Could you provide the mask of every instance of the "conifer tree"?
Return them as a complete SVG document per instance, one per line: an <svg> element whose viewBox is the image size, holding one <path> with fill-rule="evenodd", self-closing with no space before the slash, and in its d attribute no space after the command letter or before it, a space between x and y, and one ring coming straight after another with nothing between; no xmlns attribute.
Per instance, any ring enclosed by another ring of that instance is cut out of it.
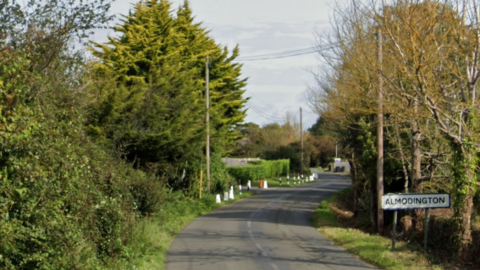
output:
<svg viewBox="0 0 480 270"><path fill-rule="evenodd" d="M185 1L183 5L177 10L176 25L177 31L183 35L185 44L185 50L184 54L193 56L194 65L199 79L202 81L205 73L205 59L208 54L210 61L210 84L209 84L211 103L211 121L213 129L212 138L214 151L221 153L227 151L226 147L231 148L240 137L240 135L234 127L239 123L243 122L247 112L243 108L247 100L242 97L246 83L246 79L240 79L242 65L234 62L235 58L239 56L239 46L234 47L230 56L227 47L222 47L216 44L214 40L208 36L209 32L202 28L200 23L193 23L194 19L188 1Z"/></svg>
<svg viewBox="0 0 480 270"><path fill-rule="evenodd" d="M205 60L207 55L214 60L211 71L211 125L213 150L223 154L225 145L230 144L238 137L232 127L244 119L246 112L242 109L246 100L242 99L244 80L239 79L241 66L232 63L238 52L238 47L234 50L232 56L228 56L228 50L217 45L199 23L194 23L192 14L187 1L178 9L176 18L172 14L170 2L163 0L150 0L138 2L115 30L120 33L120 37L110 37L106 44L93 43L92 53L102 61L92 65L95 73L105 78L104 74L115 74L114 85L107 83L102 95L96 88L98 100L92 106L90 124L92 131L109 141L137 166L153 168L157 173L167 176L172 186L180 188L189 181L183 172L197 168L203 158L205 122Z"/></svg>

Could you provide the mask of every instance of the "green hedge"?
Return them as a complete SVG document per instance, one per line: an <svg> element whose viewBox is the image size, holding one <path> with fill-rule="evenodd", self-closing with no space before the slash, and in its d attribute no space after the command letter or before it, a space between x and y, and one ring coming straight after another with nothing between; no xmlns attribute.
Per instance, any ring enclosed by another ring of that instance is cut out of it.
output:
<svg viewBox="0 0 480 270"><path fill-rule="evenodd" d="M283 175L288 175L289 171L290 160L286 159L281 160L265 160L250 162L249 165L230 167L228 169L229 174L233 177L238 181L242 181L244 183L249 180L257 180L263 178L272 178L277 177Z"/></svg>

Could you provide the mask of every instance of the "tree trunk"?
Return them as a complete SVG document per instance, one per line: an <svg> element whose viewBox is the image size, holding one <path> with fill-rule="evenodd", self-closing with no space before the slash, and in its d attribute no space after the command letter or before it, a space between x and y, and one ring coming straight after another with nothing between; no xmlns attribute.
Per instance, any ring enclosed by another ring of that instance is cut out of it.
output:
<svg viewBox="0 0 480 270"><path fill-rule="evenodd" d="M349 160L350 165L352 170L351 175L352 173L352 178L353 196L354 196L353 201L353 207L352 211L353 211L355 218L357 215L357 209L358 191L357 193L358 185L358 179L357 168L356 164L355 155L353 151L351 160Z"/></svg>
<svg viewBox="0 0 480 270"><path fill-rule="evenodd" d="M422 176L421 166L422 158L422 153L420 147L421 137L422 133L420 132L419 125L416 119L412 120L411 133L411 143L412 165L412 177L411 175L412 183L412 191L415 193L422 193L423 189L420 180ZM423 219L422 217L424 212L420 209L413 209L415 224L419 226L423 225ZM417 117L419 104L418 103L417 97L414 97L413 102L413 111L414 117ZM414 228L417 229L417 226Z"/></svg>
<svg viewBox="0 0 480 270"><path fill-rule="evenodd" d="M407 159L403 150L402 143L402 141L400 137L400 133L398 127L398 125L395 121L394 125L395 129L395 135L398 149L399 149L402 164L402 168L404 175L405 179L404 186L404 192L407 193L409 192L409 181L410 177L409 176Z"/></svg>
<svg viewBox="0 0 480 270"><path fill-rule="evenodd" d="M370 197L370 201L371 205L370 210L370 222L372 227L372 231L375 232L375 231L378 232L377 227L377 199L376 190L377 192L376 185L376 181L372 181L371 179L370 190L371 195Z"/></svg>
<svg viewBox="0 0 480 270"><path fill-rule="evenodd" d="M473 212L473 189L474 188L470 187L467 197L464 201L462 206L462 210L460 214L461 222L461 244L459 252L460 258L464 257L468 249L468 248L472 241L471 217Z"/></svg>
<svg viewBox="0 0 480 270"><path fill-rule="evenodd" d="M412 141L411 145L412 149L412 190L416 193L422 193L422 189L420 184L420 180L422 176L421 165L422 155L420 147L421 137L421 133L419 129L419 124L415 119L412 123L411 131ZM413 109L415 117L418 113L418 102L416 98L413 101Z"/></svg>
<svg viewBox="0 0 480 270"><path fill-rule="evenodd" d="M454 162L452 170L454 177L454 183L453 187L454 199L453 205L456 217L458 217L458 225L459 227L458 236L460 244L459 251L459 257L462 258L466 255L468 248L472 241L472 226L471 219L473 212L473 200L475 189L477 182L477 176L475 170L478 163L478 159L475 147L465 144L456 144L453 146L454 154Z"/></svg>

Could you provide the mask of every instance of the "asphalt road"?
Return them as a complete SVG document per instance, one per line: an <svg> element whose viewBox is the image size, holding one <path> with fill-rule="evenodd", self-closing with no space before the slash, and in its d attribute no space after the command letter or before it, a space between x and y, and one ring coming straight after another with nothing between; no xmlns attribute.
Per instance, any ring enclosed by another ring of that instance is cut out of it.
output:
<svg viewBox="0 0 480 270"><path fill-rule="evenodd" d="M167 256L166 270L173 270L202 269L209 270L252 270L256 269L291 270L323 269L336 270L346 270L375 269L344 250L334 245L317 232L311 225L312 212L322 199L350 185L350 181L347 176L328 174L319 174L320 179L308 185L289 188L279 188L264 190L260 190L258 195L234 203L198 218L184 229L172 243Z"/></svg>

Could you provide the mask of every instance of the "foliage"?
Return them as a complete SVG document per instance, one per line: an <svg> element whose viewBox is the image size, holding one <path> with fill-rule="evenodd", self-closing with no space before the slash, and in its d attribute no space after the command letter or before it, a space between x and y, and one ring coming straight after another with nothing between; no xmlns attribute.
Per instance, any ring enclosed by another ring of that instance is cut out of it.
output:
<svg viewBox="0 0 480 270"><path fill-rule="evenodd" d="M266 178L277 178L282 175L289 175L290 160L286 159L282 160L267 160L255 161L249 162L249 165L240 166L232 167L227 167L228 173L238 181L242 181L242 183L246 183L246 181L251 180L253 181Z"/></svg>
<svg viewBox="0 0 480 270"><path fill-rule="evenodd" d="M436 192L442 190L452 194L458 227L456 237L460 244L458 251L461 257L467 254L471 241L471 218L475 207L473 198L478 184L478 153L479 139L477 82L480 77L478 70L478 29L469 26L478 24L478 17L475 13L478 3L473 3L471 9L465 1L425 1L417 2L398 0L386 3L373 0L361 6L352 1L349 8L337 10L335 29L332 35L318 39L334 45L333 49L320 52L330 66L330 70L317 77L318 86L310 90L311 104L322 116L323 121L332 122L345 145L353 168L354 198L363 198L364 191L372 197L376 197L375 180L376 139L373 132L377 125L378 102L382 102L386 135L383 139L385 147L384 182L386 191ZM376 99L378 91L383 93L383 100ZM376 203L373 199L369 205L376 210ZM372 210L371 220L375 220Z"/></svg>
<svg viewBox="0 0 480 270"><path fill-rule="evenodd" d="M246 124L238 125L236 128L243 138L238 141L236 147L232 150L231 156L248 158L251 157L257 157L261 155L263 147L263 143L265 139L263 135L262 130L257 124L251 123L244 123Z"/></svg>
<svg viewBox="0 0 480 270"><path fill-rule="evenodd" d="M230 175L236 179L237 181L241 181L243 185L244 184L249 180L258 180L266 177L266 171L264 166L260 165L243 165L245 166L228 167L227 169Z"/></svg>
<svg viewBox="0 0 480 270"><path fill-rule="evenodd" d="M240 157L256 157L261 156L265 158L269 155L265 153L276 153L282 147L287 147L291 144L300 140L300 131L299 124L291 117L287 114L285 122L281 124L275 123L267 124L261 128L257 125L253 123L247 123L237 127L238 132L244 136L244 138L238 142L236 147L232 153L233 156ZM267 158L270 159L277 159L275 158Z"/></svg>
<svg viewBox="0 0 480 270"><path fill-rule="evenodd" d="M122 253L123 242L128 239L128 229L133 215L128 191L123 193L123 198L117 195L127 188L122 178L112 180L106 176L108 167L101 164L108 160L106 153L96 149L82 131L81 116L78 111L73 109L79 100L75 93L63 87L62 81L57 81L57 89L37 73L32 72L27 52L7 47L2 53L3 64L0 77L3 100L1 107L2 119L0 162L1 166L0 181L1 214L4 218L0 222L1 241L0 248L1 253L0 266L5 269L45 269L74 268L93 269L104 257ZM68 82L68 78L59 77Z"/></svg>
<svg viewBox="0 0 480 270"><path fill-rule="evenodd" d="M419 247L405 242L397 241L395 251L391 251L391 240L382 237L378 235L371 235L355 229L338 227L333 226L326 224L319 229L324 236L331 240L337 245L355 254L367 262L383 269L444 269L449 269L448 267L444 268L437 265L432 265L428 258L423 253L418 251Z"/></svg>
<svg viewBox="0 0 480 270"><path fill-rule="evenodd" d="M249 164L256 165L260 165L264 167L265 169L265 177L272 178L276 178L282 175L285 176L289 174L289 170L290 160L288 159L285 159L281 160L267 160L253 161L249 162Z"/></svg>
<svg viewBox="0 0 480 270"><path fill-rule="evenodd" d="M233 62L240 52L234 47L231 56L226 48L216 44L205 29L198 23L194 23L192 14L187 1L177 11L176 16L172 15L171 4L167 1L148 0L137 3L130 14L114 29L121 35L109 38L109 42L105 44L93 43L92 52L99 60L91 65L95 75L92 80L98 83L106 75L110 77L115 73L115 78L108 83L100 84L106 87L100 93L95 86L90 88L90 94L95 100L90 107L91 112L88 121L91 131L111 145L124 153L125 157L137 167L166 178L170 187L176 190L187 189L197 176L205 145L205 101L204 94L205 62L207 55L212 60L210 71L210 130L212 151L221 154L227 152L230 145L239 138L235 125L243 121L245 114L243 106L246 101L242 97L245 80L239 79L241 66Z"/></svg>
<svg viewBox="0 0 480 270"><path fill-rule="evenodd" d="M210 166L212 182L212 188L211 193L216 194L223 194L223 192L228 191L231 185L233 185L233 181L232 176L230 176L229 172L225 164L222 162L220 154L217 153L212 156Z"/></svg>
<svg viewBox="0 0 480 270"><path fill-rule="evenodd" d="M141 171L137 171L136 173L130 176L130 180L129 189L132 196L133 202L135 209L145 216L153 214L160 210L164 195L163 193L164 191L163 187L160 181L152 181L153 176L147 176L143 173Z"/></svg>
<svg viewBox="0 0 480 270"><path fill-rule="evenodd" d="M143 73L145 61L121 63L118 67L130 67L129 72L123 73L103 67L97 63L85 64L80 52L75 50L72 44L86 37L92 29L101 27L111 18L107 14L110 1L97 0L93 1L28 1L21 7L14 1L4 1L0 6L3 15L0 22L0 189L0 269L106 269L111 268L124 269L134 257L130 252L138 241L139 234L132 234L135 228L160 210L167 200L165 188L166 183L177 188L185 187L195 177L181 178L182 172L197 172L202 159L203 117L199 114L202 110L202 79L196 76L202 72L194 67L203 61L167 54L154 59L158 61ZM229 119L219 118L214 130L223 137L236 136L227 132L235 122L243 118L241 95L243 84L238 78L241 66L230 64L234 57L215 47L213 41L205 36L221 59L214 82L219 84L212 88L225 92L225 99L212 115L228 115ZM176 37L166 36L150 47L154 50L176 49L175 38L185 32L179 30ZM221 180L225 170L215 159L213 164L215 179ZM149 174L136 170L122 158L132 161L136 167L148 167ZM217 151L221 152L224 143L218 143ZM167 7L165 18L171 17ZM188 118L195 111L197 118ZM133 149L143 156L135 156ZM164 161L160 164L152 164L159 160ZM157 128L153 133L146 131Z"/></svg>

